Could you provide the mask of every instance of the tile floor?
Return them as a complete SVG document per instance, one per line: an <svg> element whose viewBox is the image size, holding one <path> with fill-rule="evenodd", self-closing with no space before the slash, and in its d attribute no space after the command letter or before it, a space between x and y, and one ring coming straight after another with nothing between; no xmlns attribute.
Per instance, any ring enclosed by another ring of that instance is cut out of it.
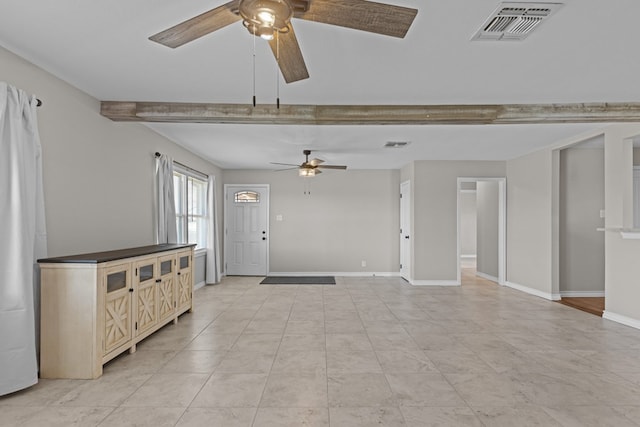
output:
<svg viewBox="0 0 640 427"><path fill-rule="evenodd" d="M178 325L169 325L140 344L134 355L124 354L106 365L104 375L98 380L44 380L30 389L0 399L0 426L224 426L347 426L640 426L640 332L586 313L478 279L466 269L463 287L413 287L398 278L338 278L335 286L258 285L259 278L227 278L220 284L195 291L195 312L181 317Z"/></svg>

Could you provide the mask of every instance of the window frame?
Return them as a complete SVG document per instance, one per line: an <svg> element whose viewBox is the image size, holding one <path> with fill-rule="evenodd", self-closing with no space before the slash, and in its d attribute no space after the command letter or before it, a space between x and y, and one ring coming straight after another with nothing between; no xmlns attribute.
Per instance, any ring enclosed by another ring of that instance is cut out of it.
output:
<svg viewBox="0 0 640 427"><path fill-rule="evenodd" d="M179 243L196 243L196 252L207 249L206 242L206 236L209 220L209 215L206 197L207 195L208 176L197 172L182 165L175 162L173 164L173 177L176 207L176 216L177 234ZM199 199L201 203L197 206L195 210L203 212L203 214L194 214L194 206L190 205L197 198L193 196L194 182L201 187L200 195ZM189 234L189 224L195 220L204 225L204 230L196 231L199 236L194 237ZM204 241L200 240L204 235Z"/></svg>

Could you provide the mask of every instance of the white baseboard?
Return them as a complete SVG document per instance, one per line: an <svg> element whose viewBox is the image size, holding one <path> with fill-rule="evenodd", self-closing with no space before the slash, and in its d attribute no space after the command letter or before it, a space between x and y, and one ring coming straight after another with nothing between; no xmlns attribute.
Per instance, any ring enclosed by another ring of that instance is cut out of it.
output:
<svg viewBox="0 0 640 427"><path fill-rule="evenodd" d="M561 291L560 294L563 297L605 297L605 291Z"/></svg>
<svg viewBox="0 0 640 427"><path fill-rule="evenodd" d="M382 277L399 277L401 273L397 272L269 272L267 276L280 276L284 277L297 276L309 276L313 277L322 276L351 277L373 277L377 276Z"/></svg>
<svg viewBox="0 0 640 427"><path fill-rule="evenodd" d="M526 293L543 298L548 300L557 301L561 299L560 294L554 294L545 292L526 286L507 281L505 283L506 286Z"/></svg>
<svg viewBox="0 0 640 427"><path fill-rule="evenodd" d="M632 318L605 310L603 314L603 318L609 320L628 326L638 329L640 329L640 320Z"/></svg>
<svg viewBox="0 0 640 427"><path fill-rule="evenodd" d="M476 276L480 277L484 279L498 283L499 281L499 279L498 278L478 271L476 271Z"/></svg>
<svg viewBox="0 0 640 427"><path fill-rule="evenodd" d="M204 281L202 281L200 282L196 284L195 284L193 289L196 290L200 288L201 288L206 285L206 282Z"/></svg>
<svg viewBox="0 0 640 427"><path fill-rule="evenodd" d="M459 286L462 284L456 280L410 280L409 283L414 286Z"/></svg>
<svg viewBox="0 0 640 427"><path fill-rule="evenodd" d="M475 259L477 258L476 254L463 254L465 255L460 255L460 258L465 259Z"/></svg>

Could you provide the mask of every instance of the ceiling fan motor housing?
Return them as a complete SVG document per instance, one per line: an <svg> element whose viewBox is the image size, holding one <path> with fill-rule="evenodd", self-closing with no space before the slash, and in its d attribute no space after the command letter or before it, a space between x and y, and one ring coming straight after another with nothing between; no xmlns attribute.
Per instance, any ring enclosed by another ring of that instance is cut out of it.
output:
<svg viewBox="0 0 640 427"><path fill-rule="evenodd" d="M241 0L239 7L239 12L243 20L243 24L252 34L268 39L273 38L275 32L286 33L290 30L289 24L293 14L293 8L288 0Z"/></svg>

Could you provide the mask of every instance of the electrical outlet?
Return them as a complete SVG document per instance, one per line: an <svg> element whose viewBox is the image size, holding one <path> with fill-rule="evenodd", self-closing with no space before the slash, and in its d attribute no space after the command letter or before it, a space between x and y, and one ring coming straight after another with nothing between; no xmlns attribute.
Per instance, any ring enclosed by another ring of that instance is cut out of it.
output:
<svg viewBox="0 0 640 427"><path fill-rule="evenodd" d="M366 261L364 260L362 260L361 263L361 267L366 267L367 265Z"/></svg>

